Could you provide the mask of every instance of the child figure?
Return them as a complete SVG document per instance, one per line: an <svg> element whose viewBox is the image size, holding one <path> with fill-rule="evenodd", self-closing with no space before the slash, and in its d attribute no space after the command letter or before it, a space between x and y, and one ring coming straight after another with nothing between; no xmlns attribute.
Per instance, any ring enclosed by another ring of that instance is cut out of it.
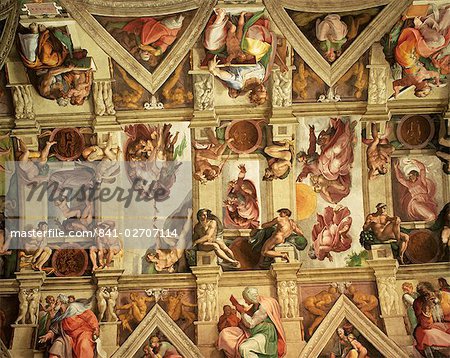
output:
<svg viewBox="0 0 450 358"><path fill-rule="evenodd" d="M239 323L240 323L240 319L237 315L236 310L233 310L230 305L226 305L224 306L223 307L223 314L220 316L218 324L218 331L220 332L224 329L230 327L238 327Z"/></svg>

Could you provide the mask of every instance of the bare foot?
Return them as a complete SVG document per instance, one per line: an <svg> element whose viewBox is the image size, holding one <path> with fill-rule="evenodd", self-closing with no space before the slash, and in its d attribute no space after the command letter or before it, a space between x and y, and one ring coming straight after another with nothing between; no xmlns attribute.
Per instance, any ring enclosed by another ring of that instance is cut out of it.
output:
<svg viewBox="0 0 450 358"><path fill-rule="evenodd" d="M399 94L400 90L400 86L394 86L394 98L398 98L397 97Z"/></svg>
<svg viewBox="0 0 450 358"><path fill-rule="evenodd" d="M233 264L234 267L237 268L241 268L241 266L240 262L236 260Z"/></svg>

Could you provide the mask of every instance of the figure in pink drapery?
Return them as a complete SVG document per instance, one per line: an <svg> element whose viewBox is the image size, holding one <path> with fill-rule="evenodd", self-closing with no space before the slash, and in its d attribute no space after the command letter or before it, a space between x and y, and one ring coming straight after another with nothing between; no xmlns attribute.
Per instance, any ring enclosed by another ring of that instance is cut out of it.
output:
<svg viewBox="0 0 450 358"><path fill-rule="evenodd" d="M400 207L409 220L413 221L417 220L430 222L436 219L437 215L437 204L435 200L436 189L436 185L431 179L427 177L426 169L423 163L417 160L412 160L411 162L413 166L408 168L405 166L404 170L407 169L407 174L402 172L399 161L396 161L394 166L396 177L396 179L400 185L398 186L400 190Z"/></svg>
<svg viewBox="0 0 450 358"><path fill-rule="evenodd" d="M310 126L310 145L307 153L301 151L297 155L297 159L302 167L302 171L296 181L301 181L310 174L312 174L310 178L315 191L321 194L322 198L331 203L337 203L350 194L351 178L351 170L354 159L353 149L355 140L354 131L355 122L343 121L339 118L331 118L329 127L325 130L321 131L317 139L314 132L314 126ZM316 143L320 148L320 154L316 152Z"/></svg>
<svg viewBox="0 0 450 358"><path fill-rule="evenodd" d="M224 329L220 332L217 344L217 348L224 351L226 358L244 358L251 355L255 356L276 357L280 358L286 356L286 340L284 330L282 325L280 307L277 301L273 298L259 296L257 288L247 287L243 292L245 303L251 307L247 309L238 303L234 296L230 296L230 300L241 315L242 324L238 327L229 327Z"/></svg>
<svg viewBox="0 0 450 358"><path fill-rule="evenodd" d="M312 233L314 252L314 257L322 261L326 258L333 262L330 252L342 252L348 250L351 246L352 240L348 233L352 223L352 219L350 216L350 210L346 207L338 205L335 209L329 206L325 207L323 214L317 214L317 222L313 227Z"/></svg>
<svg viewBox="0 0 450 358"><path fill-rule="evenodd" d="M259 207L256 188L252 181L245 179L246 170L245 165L239 165L240 172L237 179L229 182L227 193L227 199L224 201L225 207L224 223L226 228L250 229L259 228Z"/></svg>
<svg viewBox="0 0 450 358"><path fill-rule="evenodd" d="M435 296L433 286L428 282L420 282L417 286L417 292L419 293L419 297L414 300L413 307L417 320L418 324L414 331L414 336L416 340L416 347L419 351L423 352L426 347L450 347L450 323L440 323L434 322L432 311L434 307Z"/></svg>

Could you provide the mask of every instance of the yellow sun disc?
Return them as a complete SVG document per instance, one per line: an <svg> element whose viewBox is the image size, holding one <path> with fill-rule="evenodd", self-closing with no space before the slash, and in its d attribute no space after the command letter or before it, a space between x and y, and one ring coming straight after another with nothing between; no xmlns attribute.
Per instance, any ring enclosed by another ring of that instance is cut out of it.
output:
<svg viewBox="0 0 450 358"><path fill-rule="evenodd" d="M317 195L311 186L301 183L296 183L296 202L297 216L297 220L303 220L309 217L316 212L317 202Z"/></svg>

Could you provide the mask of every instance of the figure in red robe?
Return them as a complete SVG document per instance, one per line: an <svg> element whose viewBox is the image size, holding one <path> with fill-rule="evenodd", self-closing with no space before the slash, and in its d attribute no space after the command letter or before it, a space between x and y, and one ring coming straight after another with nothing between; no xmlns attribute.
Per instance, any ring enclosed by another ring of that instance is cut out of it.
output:
<svg viewBox="0 0 450 358"><path fill-rule="evenodd" d="M172 16L159 21L152 18L139 18L131 21L122 28L122 30L129 33L133 33L141 38L139 46L140 50L140 55L143 60L148 60L151 55L155 56L159 56L166 52L169 46L173 44L177 38L178 33L181 29L184 18L182 15L177 16Z"/></svg>
<svg viewBox="0 0 450 358"><path fill-rule="evenodd" d="M60 294L57 298L57 302L60 306L60 310L52 321L49 331L39 339L40 344L51 340L52 344L48 352L50 358L95 358L95 348L99 333L99 323L94 313L90 310L88 305L77 301L69 303L69 299L66 295Z"/></svg>

